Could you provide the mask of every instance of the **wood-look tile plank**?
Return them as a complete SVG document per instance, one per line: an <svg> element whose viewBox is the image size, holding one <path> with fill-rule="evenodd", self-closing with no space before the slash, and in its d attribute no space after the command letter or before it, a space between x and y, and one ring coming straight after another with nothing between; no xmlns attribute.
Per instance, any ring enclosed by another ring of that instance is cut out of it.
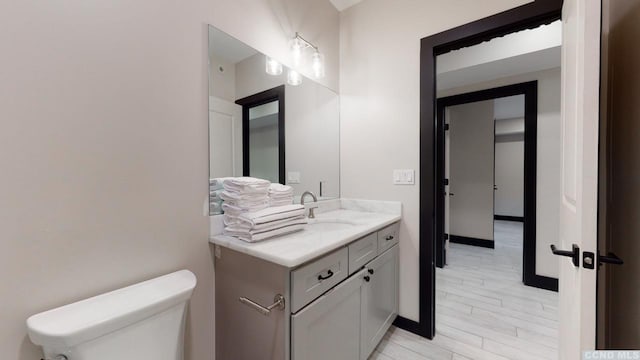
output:
<svg viewBox="0 0 640 360"><path fill-rule="evenodd" d="M405 331L398 329L394 329L387 335L387 340L391 342L420 354L427 356L431 359L436 360L451 360L453 354L451 351L438 346L429 341L418 341L422 339L410 335Z"/></svg>
<svg viewBox="0 0 640 360"><path fill-rule="evenodd" d="M368 360L398 360L393 358L392 358L382 353L377 350L375 350L369 358Z"/></svg>
<svg viewBox="0 0 640 360"><path fill-rule="evenodd" d="M446 301L459 302L472 306L476 308L480 308L500 314L503 314L538 323L543 324L548 324L553 327L553 322L557 323L557 316L536 308L531 308L521 307L517 309L513 309L479 302L475 302L471 299L451 294L447 294Z"/></svg>
<svg viewBox="0 0 640 360"><path fill-rule="evenodd" d="M457 354L476 360L509 360L508 358L475 346L470 345L453 339L446 336L441 335L439 336L435 336L432 342Z"/></svg>
<svg viewBox="0 0 640 360"><path fill-rule="evenodd" d="M473 360L469 358L458 354L456 353L454 353L452 360Z"/></svg>
<svg viewBox="0 0 640 360"><path fill-rule="evenodd" d="M558 337L558 328L541 325L506 315L497 314L478 308L473 308L472 313L473 317L484 319L491 322L498 322L507 324L534 332L551 337Z"/></svg>
<svg viewBox="0 0 640 360"><path fill-rule="evenodd" d="M534 343L538 343L554 349L558 349L558 336L551 336L543 335L537 332L535 332L525 329L517 328L517 335L518 337L529 341Z"/></svg>
<svg viewBox="0 0 640 360"><path fill-rule="evenodd" d="M489 339L485 339L483 346L484 349L493 353L501 355L514 360L538 360L542 359L555 360L557 359L557 351L552 352L548 352L538 351L537 353L533 353L525 351L518 347L506 345Z"/></svg>
<svg viewBox="0 0 640 360"><path fill-rule="evenodd" d="M384 338L376 349L381 353L386 356L396 360L434 360L428 356L430 354L420 354L408 349Z"/></svg>
<svg viewBox="0 0 640 360"><path fill-rule="evenodd" d="M450 326L444 323L438 322L436 329L436 336L442 335L461 342L480 348L482 347L482 337L477 335L472 334L458 329Z"/></svg>

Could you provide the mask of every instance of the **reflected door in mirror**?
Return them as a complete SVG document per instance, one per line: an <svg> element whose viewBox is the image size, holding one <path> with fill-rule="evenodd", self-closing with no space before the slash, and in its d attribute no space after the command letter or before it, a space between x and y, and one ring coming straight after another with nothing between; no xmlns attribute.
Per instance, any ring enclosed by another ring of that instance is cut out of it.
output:
<svg viewBox="0 0 640 360"><path fill-rule="evenodd" d="M275 183L285 184L285 114L284 110L285 92L284 86L277 87L255 94L236 101L237 104L242 105L243 109L243 175L265 179Z"/></svg>

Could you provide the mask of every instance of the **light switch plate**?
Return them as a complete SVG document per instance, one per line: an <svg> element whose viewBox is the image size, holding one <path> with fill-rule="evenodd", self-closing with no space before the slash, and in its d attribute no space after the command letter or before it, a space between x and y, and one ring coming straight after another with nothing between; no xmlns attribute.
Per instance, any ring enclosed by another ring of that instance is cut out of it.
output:
<svg viewBox="0 0 640 360"><path fill-rule="evenodd" d="M296 172L292 171L287 173L287 183L290 184L300 184L301 179L301 175L300 172Z"/></svg>
<svg viewBox="0 0 640 360"><path fill-rule="evenodd" d="M415 170L411 169L395 169L393 172L393 184L398 185L415 185Z"/></svg>

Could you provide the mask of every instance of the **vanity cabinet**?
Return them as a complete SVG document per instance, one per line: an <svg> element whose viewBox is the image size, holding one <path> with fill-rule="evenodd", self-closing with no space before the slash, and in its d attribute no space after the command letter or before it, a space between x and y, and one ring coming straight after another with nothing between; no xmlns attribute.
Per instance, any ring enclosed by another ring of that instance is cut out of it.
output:
<svg viewBox="0 0 640 360"><path fill-rule="evenodd" d="M271 359L276 360L366 360L381 340L398 313L398 222L362 237L299 266L290 268L216 245L215 250L216 342L216 358L240 360ZM275 305L279 295L284 300L284 307Z"/></svg>
<svg viewBox="0 0 640 360"><path fill-rule="evenodd" d="M364 284L363 277L366 271L362 270L358 275L351 277L297 313L293 315L291 320L292 334L291 339L292 359L321 360L331 359L336 360L352 360L360 358L360 344L361 322L362 289Z"/></svg>

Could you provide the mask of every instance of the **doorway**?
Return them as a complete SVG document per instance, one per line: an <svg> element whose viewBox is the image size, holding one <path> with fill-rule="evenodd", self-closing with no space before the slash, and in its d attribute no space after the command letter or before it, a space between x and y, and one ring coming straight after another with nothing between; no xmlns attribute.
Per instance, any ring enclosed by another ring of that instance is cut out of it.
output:
<svg viewBox="0 0 640 360"><path fill-rule="evenodd" d="M439 129L436 119L436 56L467 46L473 45L520 30L532 28L558 20L561 16L562 1L537 0L510 10L421 39L420 86L420 167L420 211L419 284L419 321L399 317L395 324L404 329L430 339L435 336L436 268L436 200L444 190L436 174L436 134Z"/></svg>
<svg viewBox="0 0 640 360"><path fill-rule="evenodd" d="M277 87L240 99L235 103L242 106L242 139L243 175L265 179L275 183L285 184L285 85Z"/></svg>
<svg viewBox="0 0 640 360"><path fill-rule="evenodd" d="M466 104L477 104L491 100L521 95L524 96L524 126L523 213L523 245L522 280L525 285L556 291L558 287L557 278L536 274L536 217L537 151L538 85L537 81L516 84L440 98L437 102L435 158L436 186L444 191L435 200L435 228L436 266L441 267L446 263L446 240L478 246L494 248L492 233L491 238L459 235L453 232L445 233L446 217L446 202L459 194L450 189L455 179L448 179L445 173L446 154L445 147L445 139L447 131L452 128L452 124L447 124L447 109ZM494 190L495 181L488 178L494 175L494 169L490 169L483 184L478 180L477 174L472 182L475 188L469 189L470 193L477 194L483 191L491 201L491 210L488 205L471 215L476 218L484 216L484 220L477 221L472 225L475 232L488 233L479 228L490 226L493 233L493 221L495 217ZM498 220L513 220L499 213ZM473 162L476 166L482 160L475 156ZM475 108L471 110L476 116L482 109ZM493 145L493 131L489 139ZM469 142L473 140L473 136L463 141ZM488 109L493 112L493 102ZM486 164L495 165L487 160ZM479 199L473 199L477 205ZM494 123L495 117L489 120ZM492 151L488 154L492 159ZM469 213L464 218L470 218ZM484 226L478 222L483 222Z"/></svg>

